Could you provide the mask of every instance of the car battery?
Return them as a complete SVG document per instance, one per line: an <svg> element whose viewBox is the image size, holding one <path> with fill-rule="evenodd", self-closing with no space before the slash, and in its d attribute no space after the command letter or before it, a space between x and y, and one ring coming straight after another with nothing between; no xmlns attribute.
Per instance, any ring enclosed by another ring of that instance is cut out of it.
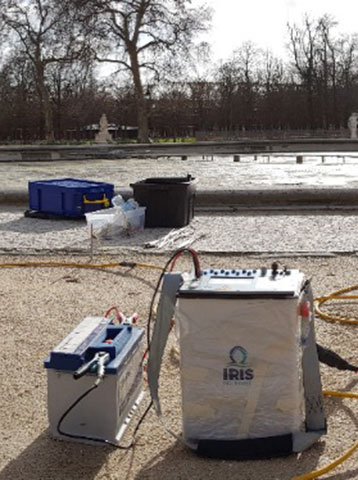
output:
<svg viewBox="0 0 358 480"><path fill-rule="evenodd" d="M83 217L86 213L110 207L112 198L114 195L114 185L102 182L99 182L70 178L45 180L29 182L28 188L29 192L29 206L30 210L40 212L47 214L56 215L67 217Z"/></svg>
<svg viewBox="0 0 358 480"><path fill-rule="evenodd" d="M105 441L118 444L129 422L129 415L137 406L142 396L142 360L144 349L143 343L144 330L128 324L113 325L110 319L99 317L86 317L50 354L44 363L48 376L48 414L51 434L56 438L76 440L87 443ZM104 370L104 376L100 384L77 404L62 418L65 413L97 380L96 372L90 370L79 379L74 379L74 373L94 358L100 351L110 354ZM58 430L60 421L62 430Z"/></svg>
<svg viewBox="0 0 358 480"><path fill-rule="evenodd" d="M179 325L183 421L183 436L186 441L195 443L208 440L223 441L280 437L304 430L304 391L302 383L302 358L301 327L298 314L298 309L304 278L302 273L297 270L262 269L217 269L205 270L199 278L191 278L182 285L178 293L177 317Z"/></svg>

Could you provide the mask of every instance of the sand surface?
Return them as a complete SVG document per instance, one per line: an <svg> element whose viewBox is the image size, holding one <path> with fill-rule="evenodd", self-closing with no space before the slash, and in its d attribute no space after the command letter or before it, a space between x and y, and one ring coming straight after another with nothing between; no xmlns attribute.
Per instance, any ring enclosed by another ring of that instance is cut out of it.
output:
<svg viewBox="0 0 358 480"><path fill-rule="evenodd" d="M1 365L0 374L1 389L0 396L0 480L119 480L130 479L147 480L211 479L284 480L326 465L350 447L358 438L357 418L358 402L353 400L324 399L329 430L328 434L302 455L272 460L239 462L201 459L184 447L165 432L152 411L148 416L138 435L138 443L134 450L126 452L111 448L56 441L49 437L47 415L47 384L43 361L50 351L87 315L102 315L109 307L116 305L127 314L138 311L141 326L145 325L154 284L159 274L158 270L140 269L83 270L72 268L0 268ZM305 258L283 259L289 266L299 268L311 278L315 295L321 295L357 282L358 259L354 256L341 256L329 258ZM174 431L181 432L179 372L178 362L169 345L165 359L160 390L164 414ZM317 320L316 324L318 341L341 354L349 361L357 363L358 326L344 326ZM270 266L272 258L248 256L244 257L211 255L201 255L202 267L251 267ZM340 372L324 366L321 369L324 388L358 391L357 374ZM358 478L357 453L325 478L345 480ZM1 262L42 260L88 262L87 256L56 256L1 256ZM167 259L167 255L132 255L129 259L163 266ZM352 303L340 305L341 313L358 311ZM187 271L191 264L186 258L177 263L180 269ZM148 404L147 391L140 411ZM116 262L125 258L117 256L109 259ZM99 257L95 262L108 261L107 257ZM130 441L130 430L122 441ZM172 335L171 344L176 341Z"/></svg>

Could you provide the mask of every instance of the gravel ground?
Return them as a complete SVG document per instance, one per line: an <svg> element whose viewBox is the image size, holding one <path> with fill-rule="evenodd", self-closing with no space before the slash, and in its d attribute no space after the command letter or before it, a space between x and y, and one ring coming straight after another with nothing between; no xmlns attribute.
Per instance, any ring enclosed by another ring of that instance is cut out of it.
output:
<svg viewBox="0 0 358 480"><path fill-rule="evenodd" d="M358 437L356 413L358 407L353 400L325 399L325 408L330 432L303 455L265 461L234 462L200 459L166 434L153 414L149 414L140 431L136 448L128 453L113 449L51 440L47 431L46 376L42 362L52 348L87 315L102 315L111 305L119 305L121 310L129 314L136 310L140 313L140 325L144 326L154 285L158 277L158 271L148 269L92 271L69 268L17 268L9 269L0 268L0 313L3 332L1 337L2 365L0 372L1 389L0 480L120 480L129 479L148 480L217 479L236 478L252 480L286 480L297 474L307 472L325 465L351 446ZM314 295L321 295L354 283L358 266L358 257L344 256L325 258L297 257L286 261L290 267L297 267L313 278ZM180 432L180 405L178 361L169 348L162 373L161 396L165 415L174 430ZM350 361L357 363L355 350L358 345L357 327L331 324L318 320L316 324L319 343L337 351ZM269 266L271 260L262 256L235 256L201 255L202 267L252 267ZM357 376L321 367L324 388L358 391ZM324 478L343 480L358 478L357 454ZM133 254L130 259L160 265L165 263L167 256ZM2 255L1 261L49 260L48 256L18 257ZM51 260L87 262L88 256L53 256ZM184 270L190 266L186 258L177 263ZM341 306L343 311L352 312L353 306L349 304ZM145 407L148 400L146 396L141 408ZM104 256L95 261L108 261ZM129 431L125 440L130 439Z"/></svg>
<svg viewBox="0 0 358 480"><path fill-rule="evenodd" d="M47 431L46 376L42 362L52 348L87 315L102 315L111 305L118 305L125 313L140 312L140 325L144 326L158 271L148 269L92 271L69 268L0 269L0 313L3 329L1 338L2 356L0 409L0 480L131 480L224 479L228 477L252 480L283 480L325 465L349 448L358 437L355 400L324 400L329 429L329 434L302 455L268 461L235 462L200 459L167 435L151 412L140 431L136 448L129 452L51 440ZM300 269L313 278L314 294L319 295L356 283L355 277L358 265L356 236L358 217L351 211L301 212L249 211L227 215L219 213L199 214L184 231L172 233L169 229L148 229L135 235L95 243L95 253L115 253L97 258L97 262L116 258L163 265L167 259L166 252L188 243L201 253L203 267L248 267L269 266L273 255L288 257L283 262ZM295 165L294 159L272 158L269 164L263 156L255 162L248 157L236 164L229 158L200 158L184 161L177 159L101 161L85 162L50 162L0 164L3 185L10 189L27 189L27 181L45 178L77 177L112 182L118 188L126 188L132 182L154 175L167 176L191 174L199 179L198 188L265 188L298 186L335 187L357 187L358 158L332 159L322 164L319 157L308 158L303 165ZM0 206L0 249L2 262L34 260L87 262L90 250L89 233L84 221L52 221L23 218L23 208ZM161 396L165 415L174 430L180 432L180 395L178 361L169 346L162 374ZM355 327L317 321L317 336L320 343L335 350L356 364L355 347L358 342ZM356 376L321 367L324 388L358 391ZM343 480L358 479L357 454L325 478ZM344 314L358 313L358 308L348 303L339 306ZM156 248L146 249L147 242L156 242ZM185 269L190 265L184 258L180 264ZM298 252L306 252L307 256L291 256ZM148 402L148 395L141 406L142 411ZM338 256L326 257L331 252L339 252ZM244 258L233 252L245 252ZM130 441L130 430L124 439ZM248 252L262 253L255 257ZM24 256L30 252L37 256ZM308 256L319 253L323 256Z"/></svg>
<svg viewBox="0 0 358 480"><path fill-rule="evenodd" d="M121 252L125 248L145 249L150 242L156 242L161 251L175 249L184 245L192 245L198 252L308 252L312 253L343 252L355 253L358 249L356 233L358 226L358 217L354 212L334 211L315 212L261 211L249 211L230 214L216 213L198 214L190 224L182 230L160 229L146 229L141 232L137 232L128 237L122 237L94 242L95 251ZM29 219L23 216L23 207L12 207L0 206L0 252L29 252L46 250L89 253L90 248L89 231L85 221ZM171 236L165 241L167 235Z"/></svg>
<svg viewBox="0 0 358 480"><path fill-rule="evenodd" d="M136 159L77 161L31 162L22 162L0 163L0 176L6 189L28 190L28 181L69 177L95 180L113 183L117 189L128 188L131 183L153 176L184 176L188 173L198 179L198 189L229 189L271 188L275 186L279 188L287 188L300 186L329 187L340 187L345 186L349 188L357 187L358 165L358 156L352 153L344 157L328 156L323 164L318 152L316 155L304 155L304 164L295 164L296 156L271 156L268 164L268 156L258 156L256 162L253 156L241 156L241 162L233 162L233 156L219 157L191 157L184 161L176 157L153 159Z"/></svg>

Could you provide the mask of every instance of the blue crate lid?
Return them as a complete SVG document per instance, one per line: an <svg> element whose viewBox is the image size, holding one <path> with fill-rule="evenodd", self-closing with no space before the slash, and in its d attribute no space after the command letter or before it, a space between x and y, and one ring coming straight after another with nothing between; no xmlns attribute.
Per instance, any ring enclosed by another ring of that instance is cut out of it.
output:
<svg viewBox="0 0 358 480"><path fill-rule="evenodd" d="M29 181L29 185L41 185L52 186L77 189L80 188L96 188L101 187L114 188L114 185L109 183L86 180L71 178L64 178L62 179L42 180L30 182Z"/></svg>

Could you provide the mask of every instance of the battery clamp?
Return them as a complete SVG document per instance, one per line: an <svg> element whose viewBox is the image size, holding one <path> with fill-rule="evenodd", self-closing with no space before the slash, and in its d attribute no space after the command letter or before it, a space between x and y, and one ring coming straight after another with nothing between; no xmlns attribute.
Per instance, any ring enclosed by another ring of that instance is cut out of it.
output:
<svg viewBox="0 0 358 480"><path fill-rule="evenodd" d="M326 432L326 422L323 410L323 398L313 318L313 298L310 284L299 270L278 269L274 264L272 269L211 269L202 271L200 277L195 276L185 279L179 273L168 273L164 276L161 296L152 338L148 363L148 382L156 413L162 418L158 389L159 372L172 318L175 313L179 333L181 382L182 390L183 430L182 441L201 455L218 458L243 459L264 458L304 451ZM299 315L301 304L309 304L308 317Z"/></svg>

